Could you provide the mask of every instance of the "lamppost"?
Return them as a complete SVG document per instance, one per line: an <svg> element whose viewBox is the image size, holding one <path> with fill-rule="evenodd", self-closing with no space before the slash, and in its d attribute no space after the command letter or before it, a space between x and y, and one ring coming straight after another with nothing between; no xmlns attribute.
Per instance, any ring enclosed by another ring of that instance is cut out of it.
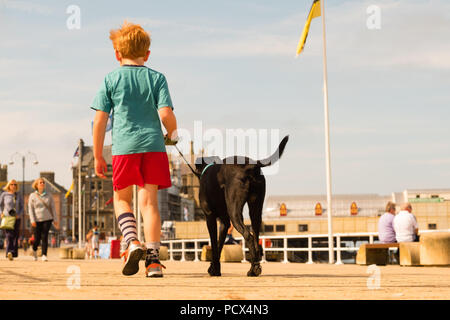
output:
<svg viewBox="0 0 450 320"><path fill-rule="evenodd" d="M89 169L86 178L89 182L89 210L91 213L92 205L92 186L93 184L96 193L95 197L96 203L96 219L94 225L97 225L100 229L99 214L99 185L101 182L96 180L98 179L97 178L94 169Z"/></svg>
<svg viewBox="0 0 450 320"><path fill-rule="evenodd" d="M11 154L9 165L15 165L14 158L20 157L22 161L22 198L24 202L24 208L25 206L25 161L27 157L32 157L33 161L33 165L37 165L38 163L36 154L32 153L33 152L28 151L28 153L24 155L18 152L17 152L12 155ZM24 223L25 219L22 219L21 224L22 234L24 230Z"/></svg>

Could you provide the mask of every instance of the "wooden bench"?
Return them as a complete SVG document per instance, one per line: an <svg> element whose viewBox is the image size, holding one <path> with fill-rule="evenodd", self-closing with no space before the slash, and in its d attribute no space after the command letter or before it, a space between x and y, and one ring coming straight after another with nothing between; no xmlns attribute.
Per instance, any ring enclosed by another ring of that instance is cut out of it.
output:
<svg viewBox="0 0 450 320"><path fill-rule="evenodd" d="M221 253L220 262L241 262L244 258L242 249L241 245L237 244L232 244L234 245L224 245ZM212 253L211 246L207 245L206 245L202 247L201 261L211 261L212 259Z"/></svg>
<svg viewBox="0 0 450 320"><path fill-rule="evenodd" d="M397 243L390 243L384 244L378 243L376 244L362 244L359 249L356 258L356 264L363 265L370 265L374 264L379 265L385 265L389 263L389 248L399 248L401 244Z"/></svg>

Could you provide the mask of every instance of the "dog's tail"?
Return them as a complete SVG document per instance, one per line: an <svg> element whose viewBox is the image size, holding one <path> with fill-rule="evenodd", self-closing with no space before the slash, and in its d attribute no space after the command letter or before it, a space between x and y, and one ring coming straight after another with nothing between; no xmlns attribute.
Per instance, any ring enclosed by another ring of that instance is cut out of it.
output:
<svg viewBox="0 0 450 320"><path fill-rule="evenodd" d="M256 166L262 168L260 167L264 167L272 165L280 159L284 151L284 150L289 138L289 135L286 135L280 143L277 149L271 156L267 158L262 160L258 160Z"/></svg>

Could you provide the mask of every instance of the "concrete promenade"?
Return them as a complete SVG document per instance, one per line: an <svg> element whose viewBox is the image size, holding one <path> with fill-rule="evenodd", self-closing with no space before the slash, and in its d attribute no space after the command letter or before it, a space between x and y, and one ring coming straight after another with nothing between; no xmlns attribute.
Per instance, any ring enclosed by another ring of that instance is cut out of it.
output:
<svg viewBox="0 0 450 320"><path fill-rule="evenodd" d="M222 277L211 277L207 274L208 262L197 262L161 261L166 267L164 277L159 279L145 278L143 260L139 273L133 276L126 277L121 274L121 260L77 260L59 259L57 249L49 249L49 262L35 261L21 250L19 258L12 261L5 259L5 250L0 250L0 300L22 299L93 300L129 299L138 300L297 300L361 299L368 300L450 299L450 267L401 267L397 265L380 266L377 270L352 264L338 265L267 262L262 264L263 272L259 278L250 278L245 275L250 263L222 263Z"/></svg>

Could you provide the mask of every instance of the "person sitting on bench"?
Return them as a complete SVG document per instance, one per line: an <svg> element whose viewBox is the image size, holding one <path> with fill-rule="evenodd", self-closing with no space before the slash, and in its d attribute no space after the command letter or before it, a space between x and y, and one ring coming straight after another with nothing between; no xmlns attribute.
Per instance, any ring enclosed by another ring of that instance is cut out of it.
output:
<svg viewBox="0 0 450 320"><path fill-rule="evenodd" d="M397 242L411 242L418 241L418 225L417 221L415 217L412 213L412 207L410 203L406 203L402 205L401 210L395 217L393 223L394 229L396 234L396 238Z"/></svg>
<svg viewBox="0 0 450 320"><path fill-rule="evenodd" d="M378 225L378 234L379 232L378 238L381 243L396 243L396 236L395 231L393 225L393 221L395 216L396 210L396 204L390 201L386 204L386 212L380 217Z"/></svg>

